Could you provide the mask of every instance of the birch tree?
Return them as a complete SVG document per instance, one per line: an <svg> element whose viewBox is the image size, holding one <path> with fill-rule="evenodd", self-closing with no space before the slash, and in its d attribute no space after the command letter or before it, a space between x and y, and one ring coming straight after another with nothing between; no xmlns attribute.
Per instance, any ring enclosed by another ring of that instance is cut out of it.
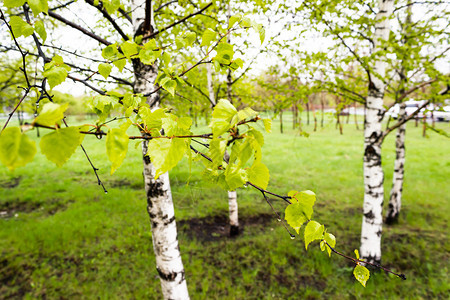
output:
<svg viewBox="0 0 450 300"><path fill-rule="evenodd" d="M448 76L438 73L433 65L436 59L443 57L448 50L448 43L444 39L445 27L439 25L444 14L430 16L423 22L429 26L434 23L433 37L426 41L419 39L413 56L408 57L408 63L412 71L407 74L410 81L407 87L402 91L397 88L399 65L402 57L407 57L400 52L398 45L400 36L398 26L391 28L394 12L398 13L410 5L406 2L398 2L394 9L394 1L348 1L316 3L308 1L304 3L310 19L314 25L325 29L326 33L334 39L335 43L328 48L328 53L320 52L306 55L312 76L329 91L365 105L364 144L364 199L360 254L367 261L378 263L381 261L381 237L382 233L384 189L383 187L384 175L381 163L381 148L386 136L409 120L411 116L400 120L383 131L382 124L385 118L387 95L401 102L409 95L424 86L433 85L434 95L439 86L448 81ZM354 80L342 80L351 69L364 70L365 76L353 76ZM429 53L428 41L434 40L438 50ZM358 86L366 85L366 92L362 92L354 86L356 81ZM426 31L424 26L415 33L416 38ZM426 9L433 10L434 6L425 4ZM417 115L426 104L416 111L413 115ZM352 62L358 62L357 66Z"/></svg>

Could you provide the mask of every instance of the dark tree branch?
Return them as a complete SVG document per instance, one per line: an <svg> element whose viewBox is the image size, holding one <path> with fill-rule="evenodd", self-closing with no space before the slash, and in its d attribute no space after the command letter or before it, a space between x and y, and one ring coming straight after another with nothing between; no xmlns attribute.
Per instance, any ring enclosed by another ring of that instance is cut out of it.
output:
<svg viewBox="0 0 450 300"><path fill-rule="evenodd" d="M172 0L174 1L170 1L164 4L163 4L155 10L154 9L154 13L156 13L165 7L171 4L176 3L179 1L177 0Z"/></svg>
<svg viewBox="0 0 450 300"><path fill-rule="evenodd" d="M97 4L92 0L85 0L86 2L87 3L94 7L98 9L102 14L111 24L126 42L129 38L123 31L115 21L106 10L103 6L101 2L97 2L99 3Z"/></svg>
<svg viewBox="0 0 450 300"><path fill-rule="evenodd" d="M187 16L182 19L175 22L169 25L158 31L152 32L154 33L147 34L143 36L144 39L148 39L152 38L161 33L179 24L184 22L188 19L196 15L201 13L205 10L212 5L212 2L210 3L200 10Z"/></svg>
<svg viewBox="0 0 450 300"><path fill-rule="evenodd" d="M112 44L103 38L93 33L78 25L51 11L50 12L49 10L48 15L55 19L56 19L69 26L79 31L104 45L108 46Z"/></svg>

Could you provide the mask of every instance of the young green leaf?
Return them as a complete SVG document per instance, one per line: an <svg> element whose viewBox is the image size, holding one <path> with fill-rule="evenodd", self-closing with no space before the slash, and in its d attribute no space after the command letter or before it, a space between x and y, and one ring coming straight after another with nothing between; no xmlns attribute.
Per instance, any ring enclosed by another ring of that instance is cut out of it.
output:
<svg viewBox="0 0 450 300"><path fill-rule="evenodd" d="M266 132L270 133L271 131L272 120L270 119L263 119L263 121Z"/></svg>
<svg viewBox="0 0 450 300"><path fill-rule="evenodd" d="M119 72L122 72L127 62L124 55L120 54L119 54L117 59L113 61L113 64L118 68Z"/></svg>
<svg viewBox="0 0 450 300"><path fill-rule="evenodd" d="M112 66L109 64L106 63L102 63L98 65L98 70L99 74L103 76L106 80L107 79L112 69Z"/></svg>
<svg viewBox="0 0 450 300"><path fill-rule="evenodd" d="M118 128L114 128L109 130L106 139L106 150L108 157L112 164L111 167L111 174L113 174L117 168L119 168L126 156L128 149L129 138L124 129Z"/></svg>
<svg viewBox="0 0 450 300"><path fill-rule="evenodd" d="M11 16L10 21L9 23L12 29L13 33L16 38L22 36L26 37L32 35L34 31L34 29L31 25L24 21L21 17L17 16Z"/></svg>
<svg viewBox="0 0 450 300"><path fill-rule="evenodd" d="M68 106L68 103L62 104L62 105L55 103L49 102L44 105L41 112L40 113L33 122L40 125L49 126L55 126L55 124L59 124L64 117L64 113Z"/></svg>
<svg viewBox="0 0 450 300"><path fill-rule="evenodd" d="M360 265L356 265L353 271L353 273L356 279L365 287L366 287L366 283L370 276L370 274L369 270L365 267Z"/></svg>
<svg viewBox="0 0 450 300"><path fill-rule="evenodd" d="M74 127L70 127L66 128L58 129L42 137L40 143L40 147L42 152L47 158L49 160L55 163L60 168L71 156L75 152L76 148L80 145L84 137L81 133L80 135L78 128Z"/></svg>
<svg viewBox="0 0 450 300"><path fill-rule="evenodd" d="M47 79L50 86L52 88L64 82L71 68L65 64L64 63L62 57L58 55L55 55L52 60L51 62L45 64L44 66L44 70L43 74Z"/></svg>
<svg viewBox="0 0 450 300"><path fill-rule="evenodd" d="M154 166L156 170L155 179L156 179L162 174L169 171L178 164L178 163L182 158L188 147L188 141L185 139L177 138L171 139L160 138L156 139L153 139L148 142L148 150L147 155L149 155Z"/></svg>
<svg viewBox="0 0 450 300"><path fill-rule="evenodd" d="M360 257L359 252L356 248L354 251L357 261L358 259L359 261Z"/></svg>
<svg viewBox="0 0 450 300"><path fill-rule="evenodd" d="M315 193L309 190L305 190L307 191L302 191L295 196L296 197L299 199L299 202L303 203L303 204L308 206L313 207L314 204L316 200L316 196Z"/></svg>
<svg viewBox="0 0 450 300"><path fill-rule="evenodd" d="M115 44L111 44L113 45L109 45L102 50L102 56L104 59L112 61L116 59L119 53L117 49L117 45Z"/></svg>
<svg viewBox="0 0 450 300"><path fill-rule="evenodd" d="M249 181L259 187L266 189L268 185L270 177L269 173L269 169L262 163L260 162L256 162L247 170Z"/></svg>
<svg viewBox="0 0 450 300"><path fill-rule="evenodd" d="M18 7L22 6L25 2L27 0L4 0L4 6L8 8Z"/></svg>
<svg viewBox="0 0 450 300"><path fill-rule="evenodd" d="M35 16L36 16L41 12L49 13L48 12L48 0L27 0L28 3L34 15Z"/></svg>
<svg viewBox="0 0 450 300"><path fill-rule="evenodd" d="M211 122L210 126L212 130L214 137L217 137L230 129L233 126L237 123L237 117L233 123L232 121L235 116L237 112L236 108L227 100L221 99L218 103L214 108Z"/></svg>
<svg viewBox="0 0 450 300"><path fill-rule="evenodd" d="M163 85L162 83L163 90L164 89L170 93L174 98L175 94L175 90L177 85L177 81L169 78L169 80L165 81Z"/></svg>
<svg viewBox="0 0 450 300"><path fill-rule="evenodd" d="M303 210L303 207L298 203L293 203L289 205L288 205L285 210L285 219L290 226L298 233L299 233L301 227L308 219L305 214Z"/></svg>
<svg viewBox="0 0 450 300"><path fill-rule="evenodd" d="M216 37L217 33L211 29L209 28L207 28L203 34L202 37L202 41L201 46L207 46L207 48Z"/></svg>
<svg viewBox="0 0 450 300"><path fill-rule="evenodd" d="M305 245L306 251L308 246L311 242L315 240L321 239L323 238L324 226L317 222L311 220L307 225L305 229L304 237L305 239Z"/></svg>
<svg viewBox="0 0 450 300"><path fill-rule="evenodd" d="M330 246L334 248L336 244L336 239L334 235L329 233L325 233L324 235L324 239ZM326 247L327 251L329 255L330 257L331 255L331 250L327 244Z"/></svg>
<svg viewBox="0 0 450 300"><path fill-rule="evenodd" d="M23 166L32 161L36 152L36 147L35 142L30 139L26 134L22 134L18 127L7 127L0 135L0 161L7 167L11 170L11 171L18 167Z"/></svg>
<svg viewBox="0 0 450 300"><path fill-rule="evenodd" d="M38 20L35 24L34 29L35 27L35 30L42 39L42 43L44 43L47 37L47 34L45 29L44 24L41 20Z"/></svg>
<svg viewBox="0 0 450 300"><path fill-rule="evenodd" d="M240 21L242 19L242 15L241 14L238 14L231 16L229 20L228 29L230 29L235 23Z"/></svg>
<svg viewBox="0 0 450 300"><path fill-rule="evenodd" d="M129 59L133 56L137 55L139 53L140 49L140 48L134 41L128 40L129 41L125 41L121 46L121 48L125 56Z"/></svg>

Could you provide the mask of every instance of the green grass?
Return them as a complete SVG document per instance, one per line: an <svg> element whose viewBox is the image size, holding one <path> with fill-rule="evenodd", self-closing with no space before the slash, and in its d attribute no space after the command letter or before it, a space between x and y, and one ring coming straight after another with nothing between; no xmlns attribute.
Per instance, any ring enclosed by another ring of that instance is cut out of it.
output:
<svg viewBox="0 0 450 300"><path fill-rule="evenodd" d="M238 190L239 212L245 230L239 237L230 239L222 235L228 208L226 192L202 180L200 165L193 164L191 170L186 160L170 173L181 248L188 286L192 299L304 299L312 298L352 299L361 297L387 299L447 299L450 289L448 277L450 245L447 232L449 212L450 144L448 139L431 132L428 138L421 137L421 128L409 123L407 131L407 160L402 213L398 225L384 228L382 247L384 265L407 275L406 281L378 272L373 273L365 289L352 278L352 268L348 261L334 255L330 258L319 250L317 243L312 244L310 250L305 251L302 239L291 240L259 193L250 187ZM125 164L112 176L108 175L110 166L105 156L104 142L87 136L84 144L108 189L108 195L102 192L80 149L61 169L56 167L39 153L34 161L12 173L0 166L0 210L9 214L0 218L0 298L59 298L118 299L143 298L160 299L160 285L155 266L141 170L140 150L132 141ZM311 134L309 138L301 137L289 122L289 115L285 115L285 134L278 134L278 123L273 123L273 133L267 134L264 149L264 160L271 172L270 191L284 194L293 189L312 189L317 195L315 219L325 224L337 238L337 248L349 255L359 246L363 192L362 166L363 134L351 124L344 124L344 135L340 135L328 115L325 128L313 132L312 125L302 127ZM385 172L386 201L391 185L394 154L394 134L383 145L383 164ZM274 206L283 212L285 204L275 199ZM447 123L436 125L449 132Z"/></svg>

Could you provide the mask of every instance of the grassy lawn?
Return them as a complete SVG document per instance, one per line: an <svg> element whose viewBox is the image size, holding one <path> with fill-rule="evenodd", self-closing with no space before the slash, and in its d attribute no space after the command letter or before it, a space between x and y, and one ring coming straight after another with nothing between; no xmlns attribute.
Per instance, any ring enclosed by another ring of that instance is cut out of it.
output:
<svg viewBox="0 0 450 300"><path fill-rule="evenodd" d="M407 157L402 214L398 225L384 227L382 247L384 265L407 275L407 281L379 272L373 273L365 289L352 276L352 265L338 256L329 257L321 252L316 241L306 252L302 238L291 240L261 195L251 187L238 190L239 213L244 229L241 235L232 239L226 237L227 193L219 188L202 180L201 166L184 161L170 173L181 248L188 286L192 299L353 299L361 297L387 299L447 299L450 292L449 277L450 245L447 231L450 212L450 140L429 131L429 138L423 138L421 129L412 123L407 126ZM80 148L63 168L58 168L39 153L32 163L11 173L0 165L0 299L17 298L77 299L161 299L160 285L154 259L142 177L141 149L131 142L127 159L113 176L109 175L110 165L106 158L104 142L90 136L85 138L84 144L108 190L108 194L104 194ZM289 115L285 115L285 133L280 135L277 121L273 125L273 133L267 134L263 158L272 173L268 190L283 194L293 189L311 189L317 194L315 219L324 224L337 236L337 249L351 255L359 245L363 192L362 162L363 144L362 130L356 131L354 124L344 124L344 135L340 135L328 116L326 126L313 133L312 125L302 127L311 135L307 138L299 135L289 121ZM392 179L395 135L391 135L383 146L383 164L385 172L385 197L387 201ZM274 199L274 207L282 212L286 204ZM440 123L438 127L449 132L449 123Z"/></svg>

